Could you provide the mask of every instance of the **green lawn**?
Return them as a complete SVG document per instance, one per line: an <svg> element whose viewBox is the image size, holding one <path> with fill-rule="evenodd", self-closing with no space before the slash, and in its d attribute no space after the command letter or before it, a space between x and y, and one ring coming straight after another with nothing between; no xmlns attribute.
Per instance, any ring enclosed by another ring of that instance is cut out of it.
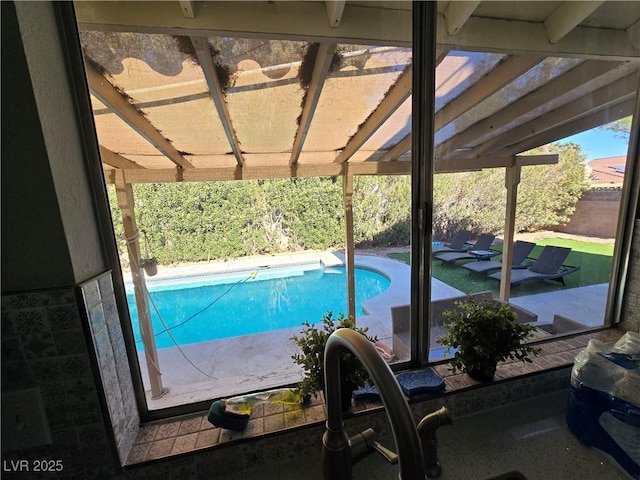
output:
<svg viewBox="0 0 640 480"><path fill-rule="evenodd" d="M548 238L546 239L536 240L536 246L531 254L531 258L537 258L543 247L549 245L569 247L572 251L564 264L581 267L579 270L564 277L565 285L563 286L560 282L547 280L534 280L525 282L511 289L511 296L514 297L602 283L608 283L612 263L613 245L583 242L557 238ZM459 262L453 267L443 266L441 261L435 259L431 264L434 277L466 293L472 293L489 290L497 297L499 293L499 285L498 281L479 275L473 274L457 266L465 262ZM410 264L410 253L401 253L399 254L389 254L390 257ZM502 246L497 245L492 248L500 250Z"/></svg>

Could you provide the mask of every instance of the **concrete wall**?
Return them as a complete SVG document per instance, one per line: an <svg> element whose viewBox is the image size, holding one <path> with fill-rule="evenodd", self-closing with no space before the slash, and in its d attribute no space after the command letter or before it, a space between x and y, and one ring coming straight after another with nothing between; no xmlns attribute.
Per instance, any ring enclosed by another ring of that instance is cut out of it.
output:
<svg viewBox="0 0 640 480"><path fill-rule="evenodd" d="M586 192L577 203L575 212L566 226L559 226L552 228L555 231L572 234L603 238L615 238L622 191L620 187L611 187L607 188L595 188Z"/></svg>

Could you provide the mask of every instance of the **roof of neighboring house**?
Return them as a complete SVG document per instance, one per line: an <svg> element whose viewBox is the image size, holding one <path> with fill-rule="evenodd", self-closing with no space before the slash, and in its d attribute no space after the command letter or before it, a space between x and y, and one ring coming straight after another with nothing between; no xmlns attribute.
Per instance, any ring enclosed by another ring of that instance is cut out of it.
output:
<svg viewBox="0 0 640 480"><path fill-rule="evenodd" d="M592 183L597 184L620 184L623 182L626 162L626 156L615 156L596 159L589 162L588 165L593 171L593 176Z"/></svg>

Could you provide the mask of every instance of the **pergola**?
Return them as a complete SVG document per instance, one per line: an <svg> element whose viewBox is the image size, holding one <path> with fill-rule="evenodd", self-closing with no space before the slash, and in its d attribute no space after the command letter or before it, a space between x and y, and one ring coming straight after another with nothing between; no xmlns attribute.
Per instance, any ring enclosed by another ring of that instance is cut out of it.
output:
<svg viewBox="0 0 640 480"><path fill-rule="evenodd" d="M132 183L221 181L320 176L342 176L343 186L350 313L354 314L352 189L354 175L406 175L411 173L412 3L402 1L329 1L196 2L192 1L75 2L106 182L115 184L127 239L147 363L155 369L157 360L140 267ZM434 173L504 168L507 193L503 265L510 265L517 190L521 166L556 163L557 155L518 155L529 150L633 114L640 66L640 2L614 1L437 1ZM150 373L153 397L163 394L159 373ZM504 268L500 296L508 299L509 269Z"/></svg>

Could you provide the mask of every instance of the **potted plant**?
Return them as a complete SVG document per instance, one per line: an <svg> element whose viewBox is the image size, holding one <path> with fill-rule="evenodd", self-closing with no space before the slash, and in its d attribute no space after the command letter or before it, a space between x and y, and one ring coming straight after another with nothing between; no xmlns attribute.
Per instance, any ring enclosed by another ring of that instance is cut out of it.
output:
<svg viewBox="0 0 640 480"><path fill-rule="evenodd" d="M319 327L306 321L303 324L303 329L299 335L295 335L290 339L300 348L301 353L291 355L294 362L302 366L306 375L297 388L303 399L309 399L311 395L317 396L318 391L324 391L325 386L324 379L324 354L327 341L330 335L339 328L350 328L365 336L369 341L376 342L378 338L367 336L368 327L356 328L354 317L345 317L342 313L335 319L331 311L322 317ZM342 353L341 364L341 390L342 406L346 411L351 405L351 399L354 391L364 386L369 376L366 370L356 356L349 352Z"/></svg>
<svg viewBox="0 0 640 480"><path fill-rule="evenodd" d="M491 381L495 374L497 363L509 359L531 363L529 356L540 354L540 349L523 343L535 329L532 325L516 322L517 315L508 304L488 299L477 301L470 296L464 301L455 302L456 308L442 312L448 333L437 338L438 342L447 347L447 354L453 349L457 350L449 364L454 373L458 370L467 373L470 377L480 381Z"/></svg>
<svg viewBox="0 0 640 480"><path fill-rule="evenodd" d="M144 269L146 274L149 276L153 276L157 274L157 259L154 257L147 258L140 258L140 267Z"/></svg>

